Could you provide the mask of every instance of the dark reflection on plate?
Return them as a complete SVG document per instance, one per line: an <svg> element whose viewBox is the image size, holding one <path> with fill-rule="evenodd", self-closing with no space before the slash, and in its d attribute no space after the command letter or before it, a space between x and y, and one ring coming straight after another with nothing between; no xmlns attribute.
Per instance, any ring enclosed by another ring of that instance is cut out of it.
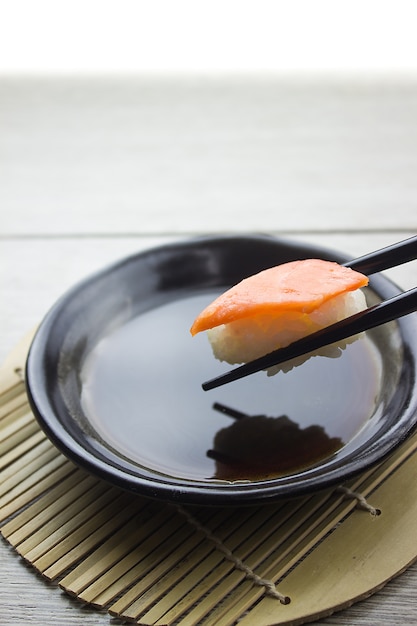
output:
<svg viewBox="0 0 417 626"><path fill-rule="evenodd" d="M216 470L214 478L222 480L263 480L285 475L311 466L335 453L344 444L340 437L330 437L321 425L311 425L304 428L285 415L274 417L263 415L248 416L229 407L217 403L212 407L236 419L231 425L220 430L215 436L213 448L207 451L207 455L216 462Z"/></svg>

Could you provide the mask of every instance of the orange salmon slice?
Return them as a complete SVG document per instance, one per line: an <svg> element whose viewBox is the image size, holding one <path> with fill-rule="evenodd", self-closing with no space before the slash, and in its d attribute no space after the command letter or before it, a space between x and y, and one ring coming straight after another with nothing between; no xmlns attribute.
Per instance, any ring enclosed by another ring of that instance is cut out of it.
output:
<svg viewBox="0 0 417 626"><path fill-rule="evenodd" d="M293 311L303 313L310 313L335 296L366 286L369 278L360 273L333 262L317 259L307 259L294 261L264 270L243 280L219 296L198 315L189 331L193 336L202 331L245 318L255 318L260 315L269 314L279 314Z"/></svg>

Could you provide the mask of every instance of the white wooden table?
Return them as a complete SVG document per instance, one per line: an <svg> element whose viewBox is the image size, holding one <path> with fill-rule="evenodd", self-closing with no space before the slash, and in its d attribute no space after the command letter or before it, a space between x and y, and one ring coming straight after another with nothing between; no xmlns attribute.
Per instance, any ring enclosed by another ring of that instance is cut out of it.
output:
<svg viewBox="0 0 417 626"><path fill-rule="evenodd" d="M0 358L1 362L25 333L34 327L59 295L79 279L125 255L164 242L203 233L265 232L339 249L354 256L417 233L417 80L284 80L272 77L210 78L5 78L0 79ZM47 625L110 624L110 617L85 608L42 580L4 542L0 540L0 625ZM317 624L389 625L417 623L417 568L416 564L374 596ZM403 289L416 285L415 263L388 272Z"/></svg>

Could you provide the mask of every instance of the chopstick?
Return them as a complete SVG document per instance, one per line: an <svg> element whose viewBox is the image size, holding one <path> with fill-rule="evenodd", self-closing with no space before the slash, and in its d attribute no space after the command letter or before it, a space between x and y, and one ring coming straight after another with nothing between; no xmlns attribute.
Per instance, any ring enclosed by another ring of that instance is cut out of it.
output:
<svg viewBox="0 0 417 626"><path fill-rule="evenodd" d="M394 320L413 312L417 311L417 287L412 289L362 311L307 336L283 348L279 349L227 372L202 384L203 390L207 391L237 380L260 371L317 350L328 345ZM346 266L366 274L370 274L399 265L417 258L417 235L403 241L360 257L344 264Z"/></svg>
<svg viewBox="0 0 417 626"><path fill-rule="evenodd" d="M401 265L417 258L417 235L396 243L352 260L343 264L343 265L361 273L368 275Z"/></svg>

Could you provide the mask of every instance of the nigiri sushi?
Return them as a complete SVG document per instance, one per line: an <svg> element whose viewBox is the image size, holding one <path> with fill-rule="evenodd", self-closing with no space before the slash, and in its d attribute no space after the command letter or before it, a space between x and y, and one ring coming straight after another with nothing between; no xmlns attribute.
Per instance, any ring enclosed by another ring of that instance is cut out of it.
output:
<svg viewBox="0 0 417 626"><path fill-rule="evenodd" d="M206 330L215 358L233 364L248 362L284 346L366 308L366 298L361 288L368 284L368 279L365 275L334 262L317 259L306 259L293 261L267 269L245 279L222 294L204 309L196 318L190 329L192 336Z"/></svg>

